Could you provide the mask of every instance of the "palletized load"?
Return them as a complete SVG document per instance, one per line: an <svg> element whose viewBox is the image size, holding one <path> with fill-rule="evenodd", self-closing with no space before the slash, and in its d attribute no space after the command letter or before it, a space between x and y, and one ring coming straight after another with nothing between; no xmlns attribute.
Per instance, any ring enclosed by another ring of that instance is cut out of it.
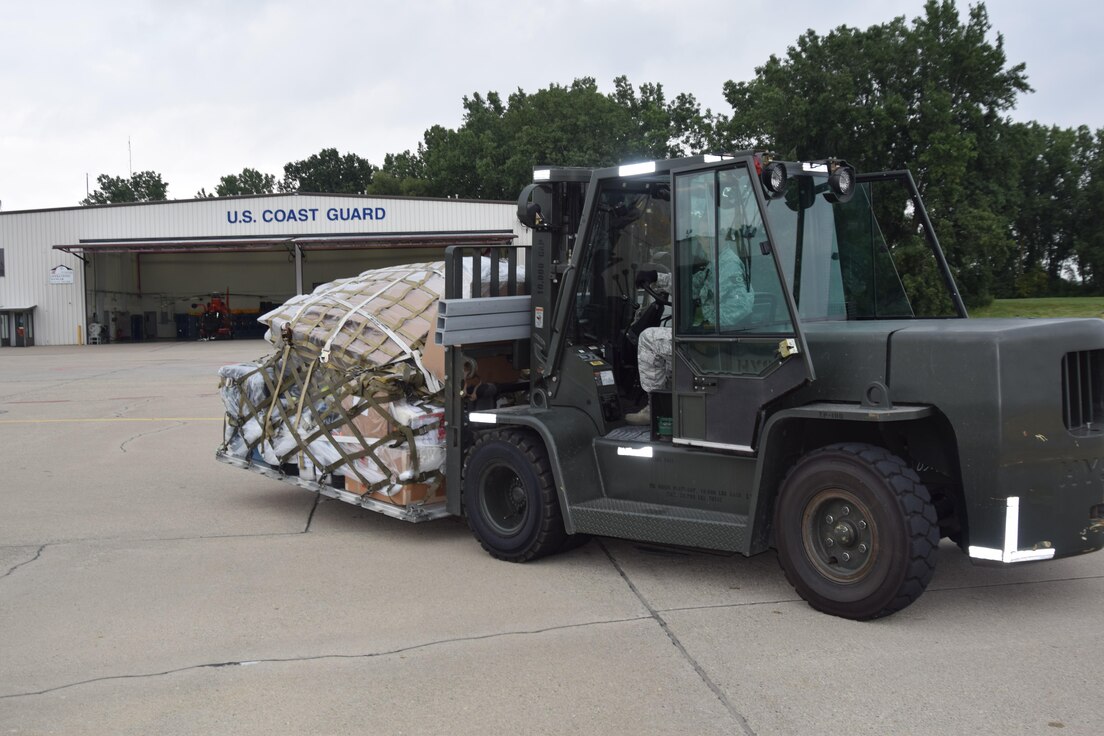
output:
<svg viewBox="0 0 1104 736"><path fill-rule="evenodd" d="M444 289L444 263L437 262L377 269L319 286L311 294L298 296L260 318L270 329L266 336L278 350L255 363L224 366L218 373L227 420L219 458L284 478L296 477L299 484L324 494L409 518L425 515L424 507L444 502L444 411L442 402L443 352L431 343L438 301ZM481 258L482 284L489 284L490 258Z"/></svg>

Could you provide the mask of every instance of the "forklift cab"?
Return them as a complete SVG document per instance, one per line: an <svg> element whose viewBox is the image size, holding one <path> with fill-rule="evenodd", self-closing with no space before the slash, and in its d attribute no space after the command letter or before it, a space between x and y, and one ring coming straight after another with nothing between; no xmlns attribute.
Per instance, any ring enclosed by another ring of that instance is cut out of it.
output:
<svg viewBox="0 0 1104 736"><path fill-rule="evenodd" d="M638 284L637 272L653 264L670 267L670 308L650 313L672 331L670 394L654 397L653 420L660 416L676 444L751 452L761 406L812 379L813 369L796 323L794 303L783 283L782 270L764 213L766 205L757 158L747 156L736 158L701 157L658 163L633 175L633 166L594 172L579 230L581 244L575 249L563 288L571 297L558 380L549 384L553 404L589 406L603 434L624 424L623 417L648 399L639 386L635 336L640 330L640 319L656 295ZM600 396L597 402L580 398L580 390L598 384Z"/></svg>

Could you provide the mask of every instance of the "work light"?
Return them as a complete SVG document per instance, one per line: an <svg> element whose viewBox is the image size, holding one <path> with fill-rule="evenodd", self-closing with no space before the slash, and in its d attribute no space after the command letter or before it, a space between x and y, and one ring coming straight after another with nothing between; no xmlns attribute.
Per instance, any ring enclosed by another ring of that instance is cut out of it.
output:
<svg viewBox="0 0 1104 736"><path fill-rule="evenodd" d="M844 203L850 200L854 193L856 181L854 168L843 162L834 162L829 164L830 172L828 179L829 191L825 193L826 200L833 203Z"/></svg>
<svg viewBox="0 0 1104 736"><path fill-rule="evenodd" d="M771 162L764 167L761 176L762 181L766 194L769 199L775 199L783 195L788 177L785 165L780 162Z"/></svg>

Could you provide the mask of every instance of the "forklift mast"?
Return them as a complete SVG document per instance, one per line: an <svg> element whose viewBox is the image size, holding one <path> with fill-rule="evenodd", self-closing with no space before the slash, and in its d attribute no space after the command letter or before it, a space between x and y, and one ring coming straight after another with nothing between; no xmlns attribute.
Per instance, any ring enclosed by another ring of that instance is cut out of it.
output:
<svg viewBox="0 0 1104 736"><path fill-rule="evenodd" d="M580 167L559 167L538 170L539 179L523 189L518 201L518 219L534 231L527 261L529 271L533 316L531 336L530 361L535 389L551 371L550 355L560 288L569 265L576 240L576 235L583 223L586 196L593 169Z"/></svg>

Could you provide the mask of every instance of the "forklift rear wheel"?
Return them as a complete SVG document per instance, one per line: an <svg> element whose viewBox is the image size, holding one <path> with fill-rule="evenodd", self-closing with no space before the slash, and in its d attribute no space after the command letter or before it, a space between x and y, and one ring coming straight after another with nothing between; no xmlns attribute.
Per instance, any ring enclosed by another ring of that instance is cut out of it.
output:
<svg viewBox="0 0 1104 736"><path fill-rule="evenodd" d="M547 452L542 443L530 433L518 430L508 430L484 434L472 448L465 464L463 479L463 498L469 526L485 550L498 559L515 562L523 562L557 552L567 547L570 539L565 532Z"/></svg>
<svg viewBox="0 0 1104 736"><path fill-rule="evenodd" d="M789 582L813 608L833 615L856 620L876 619L904 608L921 595L933 575L939 536L938 520L928 491L914 471L899 457L880 447L859 442L830 445L805 455L785 479L775 509L774 528L779 560Z"/></svg>

